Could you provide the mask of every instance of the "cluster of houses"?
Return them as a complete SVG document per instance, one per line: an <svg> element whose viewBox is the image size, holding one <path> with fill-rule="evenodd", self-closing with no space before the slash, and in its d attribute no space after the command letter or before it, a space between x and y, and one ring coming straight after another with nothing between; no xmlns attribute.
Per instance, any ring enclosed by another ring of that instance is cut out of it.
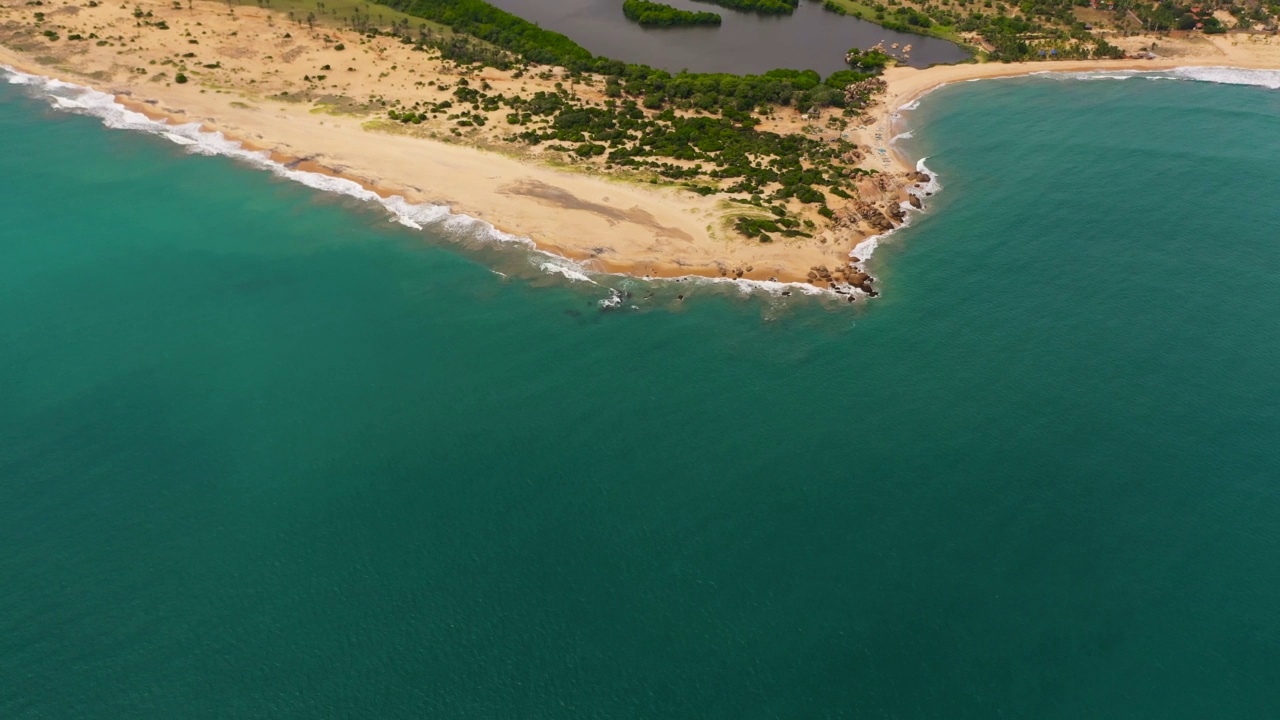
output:
<svg viewBox="0 0 1280 720"><path fill-rule="evenodd" d="M1194 27L1195 30L1203 31L1204 27L1204 23L1201 21L1207 17L1212 16L1212 11L1202 11L1201 6L1193 6L1190 10L1191 14L1196 17L1197 21Z"/></svg>

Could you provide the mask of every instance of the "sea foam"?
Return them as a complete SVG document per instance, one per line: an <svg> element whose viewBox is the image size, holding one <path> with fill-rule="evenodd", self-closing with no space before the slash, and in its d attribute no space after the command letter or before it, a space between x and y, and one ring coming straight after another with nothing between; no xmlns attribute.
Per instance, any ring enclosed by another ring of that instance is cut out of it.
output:
<svg viewBox="0 0 1280 720"><path fill-rule="evenodd" d="M384 197L349 179L292 168L271 158L268 153L246 149L240 142L226 138L221 132L202 130L198 123L174 125L131 110L116 101L113 95L56 79L22 72L0 63L0 74L11 84L28 86L47 99L55 109L95 116L108 128L145 132L162 137L194 154L229 157L314 189L346 196L381 205L397 223L416 230L429 229L459 238L471 238L523 246L535 254L532 264L542 272L562 276L571 281L601 285L590 276L607 276L568 258L536 248L532 239L503 232L483 220L452 212L447 205L411 203L401 196ZM687 282L693 285L721 286L731 285L744 294L765 293L772 295L833 295L832 291L804 283L764 281L732 278L716 278L690 275L673 278L655 278L663 282ZM610 289L610 295L600 302L603 307L610 308L619 305L617 292Z"/></svg>
<svg viewBox="0 0 1280 720"><path fill-rule="evenodd" d="M1270 89L1280 89L1280 70L1270 70L1248 69L1225 67L1184 67L1169 71L1168 75L1181 79L1224 84L1260 86Z"/></svg>
<svg viewBox="0 0 1280 720"><path fill-rule="evenodd" d="M1196 81L1223 84L1256 86L1271 89L1280 89L1280 70L1250 69L1219 66L1204 66L1202 67L1183 67L1168 69L1067 72L1048 70L1031 73L1035 76L1066 81L1075 80L1127 80L1132 79Z"/></svg>
<svg viewBox="0 0 1280 720"><path fill-rule="evenodd" d="M899 205L906 214L901 225L883 233L867 237L861 241L850 251L849 256L856 259L851 264L861 272L866 272L866 262L874 253L881 241L898 231L910 225L912 216L916 213L923 212L923 208L917 208L908 201L904 201ZM925 161L929 158L923 157L916 162L916 170L928 175L930 180L919 187L908 187L905 192L920 199L923 205L924 199L939 192L942 188L938 175L927 167ZM904 133L895 137L894 141L910 137L910 133Z"/></svg>
<svg viewBox="0 0 1280 720"><path fill-rule="evenodd" d="M1034 76L1067 81L1124 80L1139 78L1154 80L1178 80L1264 87L1270 89L1280 89L1280 70L1267 70L1212 66L1198 67L1182 67L1169 70L1133 70L1064 72L1047 69L1030 74ZM908 213L905 222L898 228L863 239L849 255L858 259L852 265L865 272L865 264L883 239L909 224L912 213L920 211L906 202L900 206ZM922 199L942 189L938 176L926 167L923 158L916 163L917 170L928 173L930 182L920 188L909 188L908 192ZM892 115L894 120L901 119L901 113L919 109L922 95L899 107ZM893 137L889 142L891 146L900 141L913 138L913 131L907 130ZM997 80L1004 78L974 78L966 81Z"/></svg>
<svg viewBox="0 0 1280 720"><path fill-rule="evenodd" d="M131 110L118 103L112 95L59 80L23 73L7 66L0 65L10 84L29 86L47 98L55 109L97 116L107 128L145 132L163 137L194 154L229 157L314 189L348 196L383 206L395 221L407 227L420 230L428 227L448 234L522 245L533 248L531 239L500 231L482 220L451 212L449 206L424 203L412 203L398 195L384 197L350 179L292 168L271 158L268 153L246 149L240 142L226 138L221 132L204 130L196 123L174 125ZM557 267L567 259L543 253L558 260Z"/></svg>

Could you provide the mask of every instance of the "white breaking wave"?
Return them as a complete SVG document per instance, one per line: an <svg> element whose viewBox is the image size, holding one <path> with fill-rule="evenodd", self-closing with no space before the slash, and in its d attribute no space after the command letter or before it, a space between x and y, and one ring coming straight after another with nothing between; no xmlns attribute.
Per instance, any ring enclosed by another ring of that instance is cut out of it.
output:
<svg viewBox="0 0 1280 720"><path fill-rule="evenodd" d="M880 234L867 237L857 244L849 253L849 257L857 259L850 263L861 272L866 272L866 263L874 253L881 241L896 232L910 225L911 218L914 213L923 212L923 209L917 208L907 202L903 202L899 205L906 214L902 224L895 228ZM907 187L907 193L918 198L923 202L926 197L934 195L942 189L938 175L929 169L924 162L929 158L925 157L918 160L916 164L917 171L925 173L931 178L919 188L913 187Z"/></svg>
<svg viewBox="0 0 1280 720"><path fill-rule="evenodd" d="M1266 70L1207 66L1203 67L1182 67L1169 70L1133 70L1066 72L1048 69L1031 73L1032 76L1068 81L1073 80L1124 80L1135 78L1154 80L1179 80L1256 86L1280 90L1280 70ZM850 256L858 259L851 264L859 270L865 272L865 265L883 239L909 224L911 215L921 210L902 202L901 206L908 214L902 225L884 233L865 238L851 250ZM928 170L924 163L927 157L917 161L917 170L928 173L931 180L921 188L909 188L908 192L923 200L925 196L936 194L942 187L936 174ZM898 108L891 116L895 120L900 118L900 112L918 109L924 94ZM907 130L890 139L889 145L914 137L912 131ZM1003 77L966 79L965 82L1008 79ZM926 95L943 86L930 89Z"/></svg>
<svg viewBox="0 0 1280 720"><path fill-rule="evenodd" d="M173 125L130 110L117 102L112 95L58 80L24 73L0 64L10 84L30 86L45 95L56 109L97 116L107 128L141 131L160 136L198 155L229 157L315 189L348 196L383 206L394 220L407 227L420 230L429 225L436 229L483 239L534 246L530 239L501 232L488 223L465 215L451 213L448 205L413 204L400 196L384 197L349 179L294 169L271 158L267 153L245 149L240 142L228 139L220 132L203 131L197 123Z"/></svg>
<svg viewBox="0 0 1280 720"><path fill-rule="evenodd" d="M117 103L112 95L58 80L22 73L6 66L0 66L9 76L9 83L31 86L44 93L56 109L84 113L100 118L106 127L145 132L157 135L186 148L191 153L209 156L226 156L318 190L339 194L382 205L396 221L407 227L420 230L428 226L482 239L533 246L532 240L499 231L488 223L468 216L451 213L448 206L411 203L401 196L384 197L349 179L294 169L270 158L268 153L245 149L240 142L228 139L220 132L203 131L197 123L174 125L162 120L154 120L141 113L132 111Z"/></svg>
<svg viewBox="0 0 1280 720"><path fill-rule="evenodd" d="M1152 80L1180 80L1206 82L1222 84L1257 86L1272 89L1280 89L1280 70L1250 69L1219 66L1199 66L1168 69L1065 72L1050 70L1039 71L1030 74L1039 77L1064 80L1125 80L1137 78Z"/></svg>
<svg viewBox="0 0 1280 720"><path fill-rule="evenodd" d="M1061 72L1048 70L1030 74L1041 78L1068 81L1115 80L1125 80L1140 76L1140 71L1125 70L1105 71Z"/></svg>
<svg viewBox="0 0 1280 720"><path fill-rule="evenodd" d="M1265 70L1224 67L1182 67L1168 72L1170 76L1183 79L1224 84L1261 86L1270 89L1280 89L1280 70Z"/></svg>
<svg viewBox="0 0 1280 720"><path fill-rule="evenodd" d="M553 261L543 262L539 264L539 269L544 272L551 274L559 274L572 281L577 281L586 282L599 285L584 273L580 265L570 260L563 258L558 258L559 262Z"/></svg>
<svg viewBox="0 0 1280 720"><path fill-rule="evenodd" d="M930 170L924 163L928 158L927 156L918 160L916 164L916 170L929 176L931 179L920 188L908 188L907 192L921 198L935 194L941 190L942 188L937 174Z"/></svg>
<svg viewBox="0 0 1280 720"><path fill-rule="evenodd" d="M268 153L245 149L240 142L228 139L220 132L202 131L198 123L173 125L130 110L118 103L112 95L56 79L24 73L0 63L0 76L6 76L9 84L29 86L44 95L56 109L96 116L109 128L140 131L160 136L198 155L229 157L318 190L344 195L383 206L395 221L409 228L421 230L427 227L459 236L522 245L535 252L541 261L535 264L542 272L560 275L570 280L600 285L590 275L602 275L570 259L537 248L531 239L499 231L489 223L466 215L452 213L447 205L412 204L400 196L384 197L349 179L295 169L270 158ZM744 294L763 292L776 296L798 292L805 295L836 295L833 291L807 284L696 276L683 276L656 280L712 284L731 284ZM602 307L614 307L622 302L612 290L610 296L601 301Z"/></svg>
<svg viewBox="0 0 1280 720"><path fill-rule="evenodd" d="M806 295L821 295L834 294L830 291L807 283L773 281L767 280L754 280L738 278L694 276L684 276L679 279L696 284L706 284L715 285L726 284L734 286L743 294L750 294L761 290L772 295L780 295L796 291Z"/></svg>

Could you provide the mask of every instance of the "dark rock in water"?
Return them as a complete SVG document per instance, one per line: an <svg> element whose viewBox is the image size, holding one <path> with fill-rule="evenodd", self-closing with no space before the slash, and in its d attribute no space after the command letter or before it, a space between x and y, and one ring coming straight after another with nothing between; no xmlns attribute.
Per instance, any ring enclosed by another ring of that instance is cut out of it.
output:
<svg viewBox="0 0 1280 720"><path fill-rule="evenodd" d="M618 290L610 288L608 297L599 301L600 313L610 312L618 309L622 307L624 298L624 294Z"/></svg>
<svg viewBox="0 0 1280 720"><path fill-rule="evenodd" d="M785 290L781 292L782 297L783 296L789 296L791 295L791 291L787 290Z"/></svg>
<svg viewBox="0 0 1280 720"><path fill-rule="evenodd" d="M918 196L914 195L909 195L908 199L908 203L913 207L917 209L921 209L923 205L922 201Z"/></svg>
<svg viewBox="0 0 1280 720"><path fill-rule="evenodd" d="M677 295L677 301L681 301L684 299L684 295L682 294Z"/></svg>

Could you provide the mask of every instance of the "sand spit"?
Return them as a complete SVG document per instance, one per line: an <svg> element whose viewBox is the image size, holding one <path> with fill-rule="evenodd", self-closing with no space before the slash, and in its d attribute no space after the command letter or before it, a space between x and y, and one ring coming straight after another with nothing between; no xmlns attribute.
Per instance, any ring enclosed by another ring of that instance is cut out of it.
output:
<svg viewBox="0 0 1280 720"><path fill-rule="evenodd" d="M287 166L349 179L382 197L402 196L408 204L441 205L533 243L540 250L574 260L583 270L659 278L696 276L871 290L863 259L849 260L856 247L866 255L877 237L901 225L908 211L922 204L907 193L929 187L932 179L892 148L900 108L945 83L1050 71L1083 71L1225 65L1250 68L1280 68L1280 45L1241 35L1159 42L1166 55L1153 60L956 65L926 69L890 68L887 93L863 124L845 133L862 151L849 164L880 171L858 182L858 197L843 207L832 197L836 217L808 238L784 238L766 244L737 234L729 223L742 206L632 174L606 171L597 163L506 143L500 122L465 130L390 122L380 99L439 101L463 74L456 67L388 37L365 38L354 32L315 25L270 9L201 1L32 6L9 0L0 3L0 62L31 74L57 78L113 95L119 103L149 117L223 133ZM553 69L524 76L488 69L468 75L470 81L512 95L552 89L565 78ZM787 108L760 126L776 132L826 133ZM597 84L573 88L583 98L603 97Z"/></svg>

